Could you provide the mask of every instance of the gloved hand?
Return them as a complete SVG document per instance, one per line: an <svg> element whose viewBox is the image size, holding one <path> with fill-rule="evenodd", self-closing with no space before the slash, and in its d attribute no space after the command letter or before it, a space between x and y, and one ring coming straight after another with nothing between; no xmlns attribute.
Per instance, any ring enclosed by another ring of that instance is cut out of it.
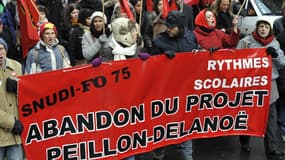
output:
<svg viewBox="0 0 285 160"><path fill-rule="evenodd" d="M93 59L91 63L93 67L98 67L100 64L101 66L102 60L99 56L98 58Z"/></svg>
<svg viewBox="0 0 285 160"><path fill-rule="evenodd" d="M18 120L15 120L15 122L14 126L12 130L12 133L16 135L20 135L23 131L24 128L22 123Z"/></svg>
<svg viewBox="0 0 285 160"><path fill-rule="evenodd" d="M266 52L269 56L270 54L272 58L277 58L278 56L278 54L275 48L271 47L268 47L266 50Z"/></svg>
<svg viewBox="0 0 285 160"><path fill-rule="evenodd" d="M210 54L211 54L216 51L220 49L221 48L209 48Z"/></svg>
<svg viewBox="0 0 285 160"><path fill-rule="evenodd" d="M148 59L150 56L150 54L146 53L139 53L138 56L142 61L143 59L143 61Z"/></svg>
<svg viewBox="0 0 285 160"><path fill-rule="evenodd" d="M167 57L171 59L175 57L175 52L173 51L166 51L165 53Z"/></svg>
<svg viewBox="0 0 285 160"><path fill-rule="evenodd" d="M150 40L146 42L146 47L148 48L152 48L152 42Z"/></svg>
<svg viewBox="0 0 285 160"><path fill-rule="evenodd" d="M98 37L100 38L98 38L100 43L104 44L109 41L108 37L104 34L103 34Z"/></svg>
<svg viewBox="0 0 285 160"><path fill-rule="evenodd" d="M17 82L18 84L17 80L13 79L9 77L8 77L6 81L6 89L8 92L17 93Z"/></svg>
<svg viewBox="0 0 285 160"><path fill-rule="evenodd" d="M136 39L137 46L143 45L142 44L143 40L141 36L137 36L137 41Z"/></svg>

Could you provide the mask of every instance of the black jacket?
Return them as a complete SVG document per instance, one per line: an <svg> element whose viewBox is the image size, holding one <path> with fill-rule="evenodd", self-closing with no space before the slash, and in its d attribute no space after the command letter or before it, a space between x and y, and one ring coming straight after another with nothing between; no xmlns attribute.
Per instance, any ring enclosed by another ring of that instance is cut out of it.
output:
<svg viewBox="0 0 285 160"><path fill-rule="evenodd" d="M285 97L285 68L284 68L280 70L279 71L279 78L277 80L278 88L280 96ZM285 30L283 31L276 36L277 41L280 43L280 47L284 52L285 50Z"/></svg>
<svg viewBox="0 0 285 160"><path fill-rule="evenodd" d="M193 50L194 49L198 49L198 46L196 38L193 32L188 29L187 28L184 28L184 34L181 36L175 38L171 37L169 37L167 32L166 31L159 34L153 41L153 45L151 53L153 55L161 54L167 52L165 51L182 52L188 52Z"/></svg>

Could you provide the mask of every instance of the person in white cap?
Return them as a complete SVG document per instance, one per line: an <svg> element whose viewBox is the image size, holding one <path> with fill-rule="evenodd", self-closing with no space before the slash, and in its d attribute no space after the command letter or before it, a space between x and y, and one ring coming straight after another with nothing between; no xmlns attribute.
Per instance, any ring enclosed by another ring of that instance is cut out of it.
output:
<svg viewBox="0 0 285 160"><path fill-rule="evenodd" d="M245 37L238 42L237 48L266 48L266 53L272 57L272 77L271 81L270 102L270 108L268 117L267 126L264 139L264 145L266 154L269 159L274 159L281 160L285 153L285 152L279 150L279 144L277 120L276 102L279 96L277 86L276 80L279 76L278 70L285 67L285 57L283 52L280 48L279 42L275 38L273 34L273 30L271 24L266 19L261 19L256 22L256 29L252 33L252 34ZM250 136L240 136L240 140L241 146L242 151L249 152L250 150L249 146Z"/></svg>
<svg viewBox="0 0 285 160"><path fill-rule="evenodd" d="M21 64L14 60L7 58L7 53L8 49L7 44L4 39L0 38L0 97L0 154L0 159L2 160L6 158L8 160L23 160L24 158L23 149L21 144L22 144L20 136L23 130L23 124L19 121L18 116L18 110L16 92L17 94L17 76L22 75L22 71Z"/></svg>
<svg viewBox="0 0 285 160"><path fill-rule="evenodd" d="M82 52L83 56L85 59L86 63L90 63L93 59L100 57L99 56L100 51L108 45L109 41L110 41L108 37L110 36L111 32L109 28L107 26L107 19L104 13L100 12L101 11L96 11L92 13L91 18L90 32L87 32L83 34L82 41Z"/></svg>

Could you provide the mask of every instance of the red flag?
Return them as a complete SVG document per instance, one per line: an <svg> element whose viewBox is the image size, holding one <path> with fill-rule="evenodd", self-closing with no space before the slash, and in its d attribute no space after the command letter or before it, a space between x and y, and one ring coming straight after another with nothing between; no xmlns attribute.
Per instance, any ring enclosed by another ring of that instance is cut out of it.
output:
<svg viewBox="0 0 285 160"><path fill-rule="evenodd" d="M199 0L185 0L184 3L191 6L194 5L198 4L199 2Z"/></svg>
<svg viewBox="0 0 285 160"><path fill-rule="evenodd" d="M178 10L177 3L176 5L176 0L172 0L170 6L169 7L169 11Z"/></svg>
<svg viewBox="0 0 285 160"><path fill-rule="evenodd" d="M128 17L129 18L134 21L135 21L135 19L133 14L129 6L129 4L127 0L119 0L121 12L124 13L126 13Z"/></svg>
<svg viewBox="0 0 285 160"><path fill-rule="evenodd" d="M148 12L152 12L153 10L153 0L146 0L146 7Z"/></svg>
<svg viewBox="0 0 285 160"><path fill-rule="evenodd" d="M37 26L39 19L39 12L35 4L34 0L17 0L17 2L19 17L20 22L21 40L22 51L24 58L27 54L29 49L38 42L39 38L37 27Z"/></svg>
<svg viewBox="0 0 285 160"><path fill-rule="evenodd" d="M167 16L169 11L169 7L168 0L163 0L163 4L162 17L163 18L165 19Z"/></svg>

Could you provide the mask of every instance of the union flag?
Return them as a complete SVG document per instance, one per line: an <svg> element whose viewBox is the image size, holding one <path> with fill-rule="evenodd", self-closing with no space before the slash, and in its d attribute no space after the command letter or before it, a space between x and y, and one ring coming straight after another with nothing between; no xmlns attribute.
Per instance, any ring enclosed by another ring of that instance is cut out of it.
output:
<svg viewBox="0 0 285 160"><path fill-rule="evenodd" d="M22 53L24 57L26 57L29 49L39 41L38 28L39 16L39 12L35 4L34 0L17 0L17 2L19 17L20 25L21 39Z"/></svg>

